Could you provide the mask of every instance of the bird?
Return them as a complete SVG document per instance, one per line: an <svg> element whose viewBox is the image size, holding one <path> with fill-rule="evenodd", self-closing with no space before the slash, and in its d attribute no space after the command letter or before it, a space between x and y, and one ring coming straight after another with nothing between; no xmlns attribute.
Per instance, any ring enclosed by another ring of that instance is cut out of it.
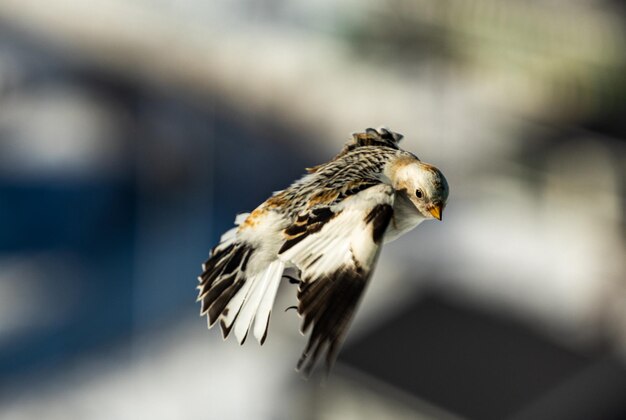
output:
<svg viewBox="0 0 626 420"><path fill-rule="evenodd" d="M222 235L218 244L212 248L199 277L197 302L201 302L200 316L206 316L209 329L219 322L224 340L233 331L239 344L243 344L250 331L262 346L267 337L271 313L280 283L285 278L298 285L296 311L302 319L301 332L310 336L295 368L308 378L324 351L327 373L331 369L365 289L371 277L383 244L394 240L428 219L440 220L449 195L448 182L440 170L433 165L423 162L414 154L399 148L403 135L382 127L355 133L334 158L328 162L306 169L306 174L285 189L277 192L251 212L238 215L235 219L235 226Z"/></svg>

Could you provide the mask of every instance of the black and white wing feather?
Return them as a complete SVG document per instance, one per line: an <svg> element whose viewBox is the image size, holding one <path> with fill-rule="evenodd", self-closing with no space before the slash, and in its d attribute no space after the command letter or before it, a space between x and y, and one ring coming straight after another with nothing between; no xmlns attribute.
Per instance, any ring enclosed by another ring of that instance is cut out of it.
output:
<svg viewBox="0 0 626 420"><path fill-rule="evenodd" d="M404 135L393 132L383 127L378 129L368 128L363 132L353 133L351 138L345 145L338 155L336 155L331 162L336 161L343 157L352 151L358 148L370 146L373 147L382 147L395 150L399 150L399 144ZM313 173L317 172L321 168L327 166L324 164L307 169L308 172Z"/></svg>
<svg viewBox="0 0 626 420"><path fill-rule="evenodd" d="M358 147L371 146L388 147L394 149L399 149L399 143L403 137L401 134L393 132L385 128L379 128L378 130L371 128L367 128L365 132L355 133L352 135L352 139L347 143L337 157L342 156Z"/></svg>
<svg viewBox="0 0 626 420"><path fill-rule="evenodd" d="M393 215L394 189L387 184L377 184L344 199L326 206L320 205L298 215L294 223L284 231L286 239L279 252L279 258L286 263L294 264L301 272L301 281L298 292L298 312L303 318L302 333L312 330L307 344L297 366L309 375L322 351L326 348L326 364L328 369L332 365L368 281L373 271L382 243L384 233Z"/></svg>

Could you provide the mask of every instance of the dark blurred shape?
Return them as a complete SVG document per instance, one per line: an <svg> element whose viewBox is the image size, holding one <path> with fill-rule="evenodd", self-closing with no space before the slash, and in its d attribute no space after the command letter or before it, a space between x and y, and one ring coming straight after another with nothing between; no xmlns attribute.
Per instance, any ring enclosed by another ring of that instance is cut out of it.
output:
<svg viewBox="0 0 626 420"><path fill-rule="evenodd" d="M576 373L511 417L511 420L550 420L554 419L581 420L593 419L612 420L626 419L626 373L623 367L615 360L611 358L599 358L581 370Z"/></svg>
<svg viewBox="0 0 626 420"><path fill-rule="evenodd" d="M606 357L601 350L580 353L556 344L518 321L454 303L433 294L422 298L367 335L351 343L340 356L341 361L407 392L469 419L503 419L518 415L520 419L622 418L626 411L626 372L620 364ZM577 414L588 413L587 417L571 417L574 406Z"/></svg>

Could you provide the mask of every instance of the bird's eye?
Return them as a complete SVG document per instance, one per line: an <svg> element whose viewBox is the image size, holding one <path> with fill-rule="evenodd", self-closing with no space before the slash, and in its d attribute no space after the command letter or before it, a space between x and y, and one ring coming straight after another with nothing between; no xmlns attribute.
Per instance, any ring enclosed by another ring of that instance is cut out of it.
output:
<svg viewBox="0 0 626 420"><path fill-rule="evenodd" d="M423 193L421 189L417 189L415 192L416 197L421 199L423 197Z"/></svg>

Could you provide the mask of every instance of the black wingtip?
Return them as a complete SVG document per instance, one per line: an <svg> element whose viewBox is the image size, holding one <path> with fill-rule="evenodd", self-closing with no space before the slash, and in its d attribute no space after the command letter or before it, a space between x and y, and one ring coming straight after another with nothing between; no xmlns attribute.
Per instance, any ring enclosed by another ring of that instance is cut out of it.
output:
<svg viewBox="0 0 626 420"><path fill-rule="evenodd" d="M227 339L234 324L234 321L233 323L229 328L224 321L225 320L220 320L220 326L222 333L223 339Z"/></svg>
<svg viewBox="0 0 626 420"><path fill-rule="evenodd" d="M239 344L242 346L243 346L247 338L249 333L249 329L247 329L245 334L242 340Z"/></svg>
<svg viewBox="0 0 626 420"><path fill-rule="evenodd" d="M211 316L211 312L209 311L207 315L209 321L209 326L210 328L214 326L218 318L219 317L215 317L215 318Z"/></svg>
<svg viewBox="0 0 626 420"><path fill-rule="evenodd" d="M264 344L268 334L270 318L271 318L271 311L270 311L267 318L267 322L265 328L263 336L262 336L260 341L260 345L262 345Z"/></svg>

